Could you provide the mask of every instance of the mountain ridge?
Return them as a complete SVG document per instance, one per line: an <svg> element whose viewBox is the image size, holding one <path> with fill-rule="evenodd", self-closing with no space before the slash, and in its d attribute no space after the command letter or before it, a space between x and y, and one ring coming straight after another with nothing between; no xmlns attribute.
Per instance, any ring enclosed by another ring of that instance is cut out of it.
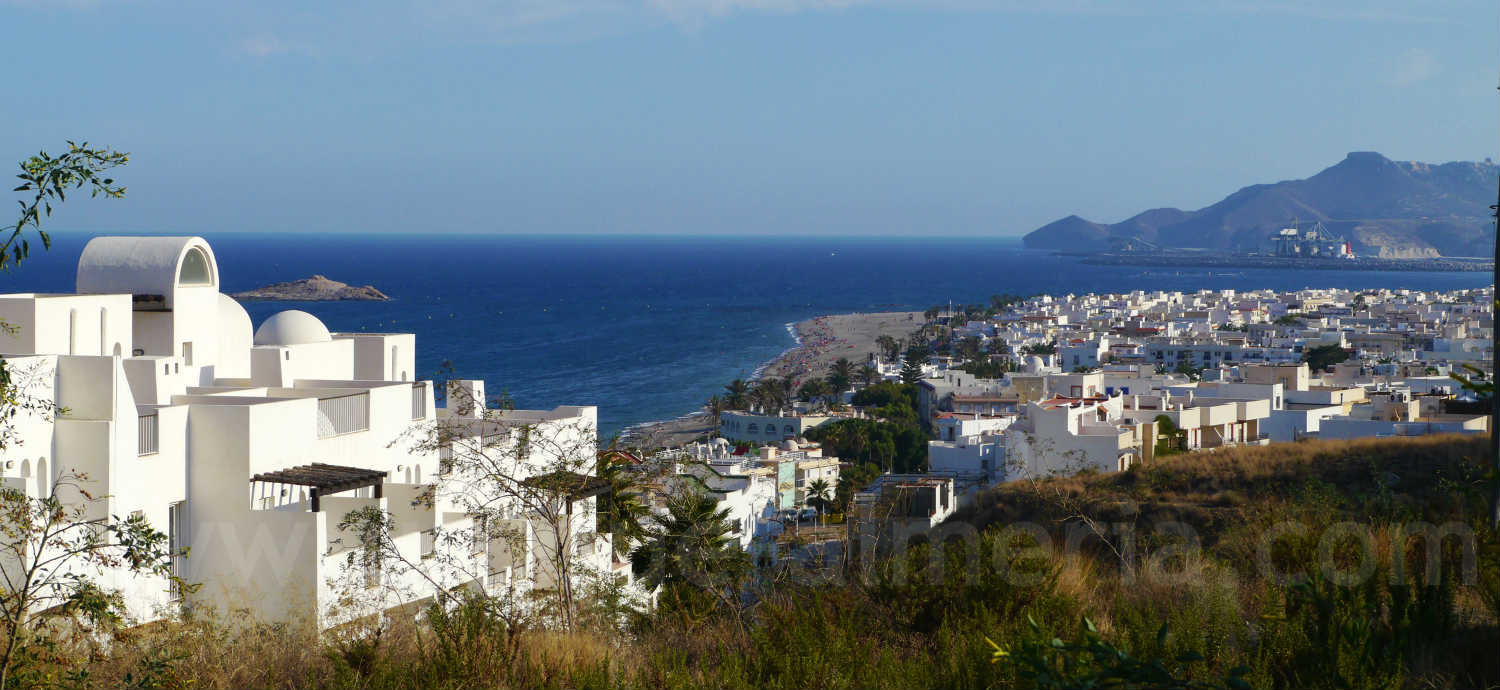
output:
<svg viewBox="0 0 1500 690"><path fill-rule="evenodd" d="M1377 152L1357 151L1308 178L1245 185L1214 204L1192 211L1168 207L1149 209L1117 223L1097 223L1073 214L1045 225L1022 237L1026 248L1104 251L1130 240L1142 240L1167 248L1194 248L1237 251L1267 250L1271 233L1296 221L1322 222L1327 229L1348 239L1357 254L1393 258L1488 255L1492 249L1494 227L1489 214L1500 178L1500 166L1489 161L1436 163L1392 160Z"/></svg>

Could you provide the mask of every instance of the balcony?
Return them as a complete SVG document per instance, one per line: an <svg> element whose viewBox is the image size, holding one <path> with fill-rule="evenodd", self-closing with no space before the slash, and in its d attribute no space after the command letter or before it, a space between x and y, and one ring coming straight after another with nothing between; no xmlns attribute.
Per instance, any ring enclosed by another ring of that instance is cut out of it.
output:
<svg viewBox="0 0 1500 690"><path fill-rule="evenodd" d="M159 421L157 413L152 413L138 416L138 456L144 456L159 453Z"/></svg>
<svg viewBox="0 0 1500 690"><path fill-rule="evenodd" d="M318 402L318 427L317 434L319 438L326 438L369 429L369 396L368 391L352 394L329 397L319 397Z"/></svg>

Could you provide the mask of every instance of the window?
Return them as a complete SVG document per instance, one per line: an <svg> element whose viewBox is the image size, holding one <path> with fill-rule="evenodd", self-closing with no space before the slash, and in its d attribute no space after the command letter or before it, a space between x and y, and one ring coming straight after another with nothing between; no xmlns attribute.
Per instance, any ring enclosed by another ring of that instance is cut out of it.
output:
<svg viewBox="0 0 1500 690"><path fill-rule="evenodd" d="M432 558L435 554L435 541L436 537L434 528L421 531L420 555L422 559Z"/></svg>
<svg viewBox="0 0 1500 690"><path fill-rule="evenodd" d="M184 257L179 274L178 285L214 285L212 271L207 256L200 247L192 247Z"/></svg>
<svg viewBox="0 0 1500 690"><path fill-rule="evenodd" d="M107 338L108 329L107 308L100 308L99 340L100 344L99 349L99 354L103 355L108 351Z"/></svg>
<svg viewBox="0 0 1500 690"><path fill-rule="evenodd" d="M171 588L170 592L172 600L180 600L182 596L181 580L185 575L185 561L188 551L187 528L187 516L184 502L170 503L168 514L168 541L170 561Z"/></svg>
<svg viewBox="0 0 1500 690"><path fill-rule="evenodd" d="M69 348L68 352L71 356L77 354L77 309L69 309Z"/></svg>
<svg viewBox="0 0 1500 690"><path fill-rule="evenodd" d="M190 366L193 364L193 348L191 342L182 342L182 356L186 364Z"/></svg>

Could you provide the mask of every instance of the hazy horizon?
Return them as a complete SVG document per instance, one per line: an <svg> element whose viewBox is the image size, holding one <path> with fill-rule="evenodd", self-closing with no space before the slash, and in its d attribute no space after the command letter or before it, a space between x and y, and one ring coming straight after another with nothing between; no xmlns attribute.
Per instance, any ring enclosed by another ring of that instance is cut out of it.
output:
<svg viewBox="0 0 1500 690"><path fill-rule="evenodd" d="M47 55L47 67L11 74L0 149L5 165L73 138L132 152L124 201L69 201L49 224L54 231L187 233L280 231L765 236L1016 236L1069 214L1111 223L1155 206L1199 209L1246 185L1307 177L1359 150L1432 163L1497 157L1494 35L1500 5L1482 0L1439 0L1430 3L1261 1L1161 2L1145 10L1122 0L890 0L408 1L390 0L312 10L279 1L237 7L174 0L0 0L0 35L18 56Z"/></svg>

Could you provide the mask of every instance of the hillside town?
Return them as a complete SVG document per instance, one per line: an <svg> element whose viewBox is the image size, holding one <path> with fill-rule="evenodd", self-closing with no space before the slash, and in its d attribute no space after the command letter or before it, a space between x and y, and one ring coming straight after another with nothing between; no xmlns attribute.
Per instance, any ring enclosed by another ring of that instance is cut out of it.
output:
<svg viewBox="0 0 1500 690"><path fill-rule="evenodd" d="M825 563L881 539L926 532L994 485L1057 476L1124 472L1174 455L1314 439L1485 433L1489 422L1460 379L1490 374L1493 289L1452 292L1309 290L1288 293L1213 291L996 298L987 306L937 308L885 322L914 328L901 342L885 335L861 363L839 356L826 373L733 382L716 402L715 431L685 445L599 448L596 407L510 410L487 399L483 380L417 381L414 334L330 332L312 313L286 309L253 326L243 306L219 291L220 267L208 242L196 237L98 237L79 257L75 294L0 295L0 319L17 327L0 336L0 348L18 404L5 450L4 487L77 521L163 534L167 566L144 574L127 562L60 561L45 573L54 578L88 574L120 594L126 614L137 623L156 620L183 606L274 620L311 616L320 629L469 588L501 598L520 610L559 611L537 602L565 601L603 580L645 606L660 593L640 525L698 504L723 524L725 543L765 564L786 560ZM817 345L838 354L854 347L829 330ZM37 565L24 554L4 563L8 576Z"/></svg>
<svg viewBox="0 0 1500 690"><path fill-rule="evenodd" d="M1003 482L1088 472L1121 472L1163 456L1221 448L1323 439L1406 437L1440 433L1485 434L1489 429L1488 410L1463 388L1463 378L1487 379L1492 372L1493 290L1489 288L1446 293L1394 290L1214 291L1045 296L1016 299L1005 307L935 308L904 348L871 354L870 365L881 380L915 387L917 415L929 436L921 474L884 475L851 495L853 505L872 505L893 486L903 497L916 490L952 500L921 500L912 509L922 529L940 521L982 490ZM721 412L719 430L724 439L751 445L791 442L826 424L880 415L878 410L860 407L857 391L848 390L834 412L826 402L799 402L784 411L732 410Z"/></svg>

